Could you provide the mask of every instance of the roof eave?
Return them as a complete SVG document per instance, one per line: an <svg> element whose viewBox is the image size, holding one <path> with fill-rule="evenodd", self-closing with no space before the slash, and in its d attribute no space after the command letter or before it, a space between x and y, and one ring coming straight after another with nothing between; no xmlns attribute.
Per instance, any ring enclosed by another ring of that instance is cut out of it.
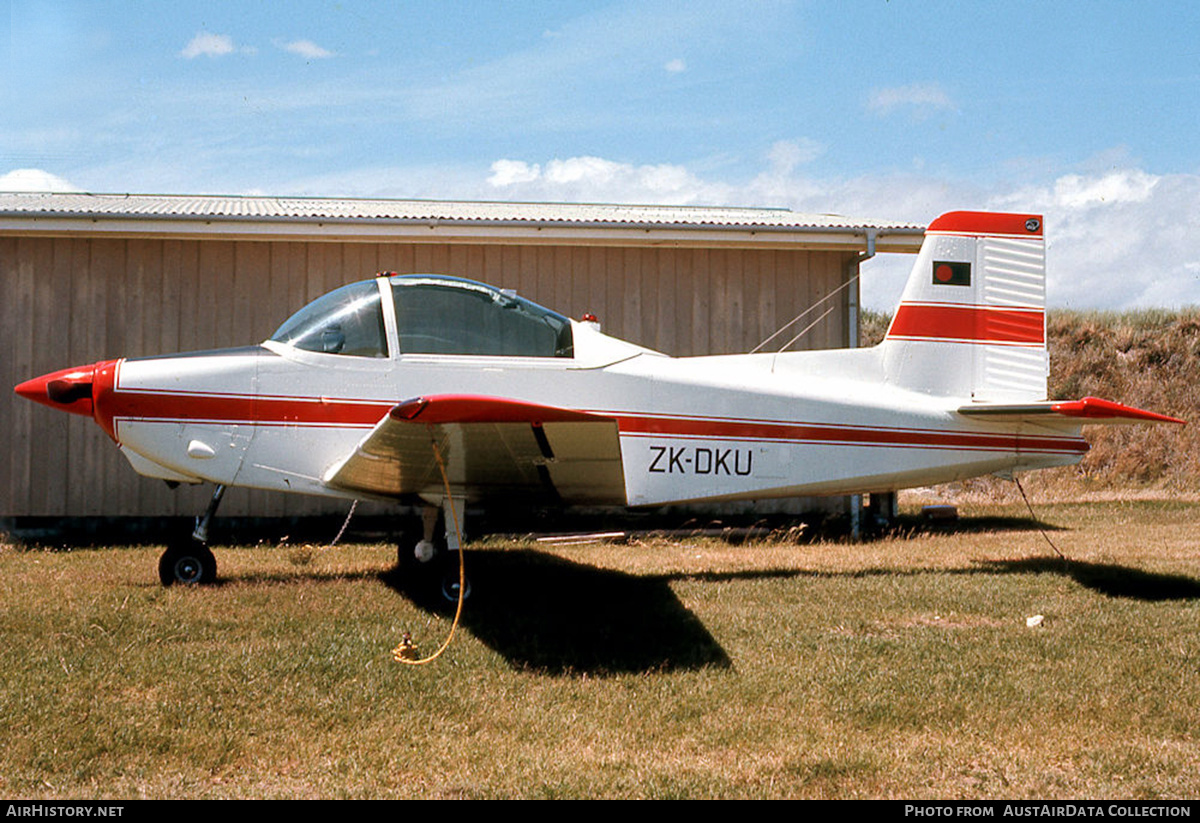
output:
<svg viewBox="0 0 1200 823"><path fill-rule="evenodd" d="M873 225L828 226L691 224L550 220L522 220L337 217L172 215L168 217L113 213L0 211L0 234L10 235L190 238L218 237L222 239L360 241L402 240L410 242L491 243L725 247L829 248L860 249L869 231L876 234L878 251L916 252L925 234L921 227L884 227Z"/></svg>

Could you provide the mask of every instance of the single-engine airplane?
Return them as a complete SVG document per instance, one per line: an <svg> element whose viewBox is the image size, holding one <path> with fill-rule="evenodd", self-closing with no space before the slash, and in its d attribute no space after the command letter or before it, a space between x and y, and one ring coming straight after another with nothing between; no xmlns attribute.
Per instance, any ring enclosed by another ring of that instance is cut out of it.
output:
<svg viewBox="0 0 1200 823"><path fill-rule="evenodd" d="M1040 215L952 211L931 224L885 339L873 348L675 358L605 335L592 322L574 321L498 288L448 276L384 274L334 290L299 310L261 345L176 355L109 360L44 375L17 385L16 393L45 405L94 418L140 474L176 483L217 483L212 502L190 539L171 542L158 565L163 584L213 581L217 564L206 544L207 524L226 485L347 498L420 498L425 506L423 540L399 550L402 565L431 559L439 511L460 521L465 502L490 499L632 506L888 491L988 474L1073 464L1089 449L1080 432L1083 423L1184 422L1098 398L1047 401L1044 239Z"/></svg>

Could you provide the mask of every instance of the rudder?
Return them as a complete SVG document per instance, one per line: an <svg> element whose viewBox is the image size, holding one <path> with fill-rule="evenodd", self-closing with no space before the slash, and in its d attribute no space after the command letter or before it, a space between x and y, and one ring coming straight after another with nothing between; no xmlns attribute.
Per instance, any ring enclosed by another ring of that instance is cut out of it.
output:
<svg viewBox="0 0 1200 823"><path fill-rule="evenodd" d="M951 212L938 217L930 226L883 345L886 381L919 392L987 402L1020 402L1046 399L1048 368L1045 328L1045 260L1042 218L1038 215L979 212Z"/></svg>

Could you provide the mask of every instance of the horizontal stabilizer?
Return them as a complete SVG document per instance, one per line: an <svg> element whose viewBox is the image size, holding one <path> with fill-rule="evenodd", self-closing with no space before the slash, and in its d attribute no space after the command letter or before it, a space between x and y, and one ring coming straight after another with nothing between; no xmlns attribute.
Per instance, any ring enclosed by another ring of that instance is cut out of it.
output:
<svg viewBox="0 0 1200 823"><path fill-rule="evenodd" d="M956 409L960 414L1007 421L1028 420L1045 420L1048 415L1075 419L1088 424L1111 424L1155 422L1185 424L1184 420L1129 406L1111 401L1089 396L1079 400L1013 404L973 403Z"/></svg>

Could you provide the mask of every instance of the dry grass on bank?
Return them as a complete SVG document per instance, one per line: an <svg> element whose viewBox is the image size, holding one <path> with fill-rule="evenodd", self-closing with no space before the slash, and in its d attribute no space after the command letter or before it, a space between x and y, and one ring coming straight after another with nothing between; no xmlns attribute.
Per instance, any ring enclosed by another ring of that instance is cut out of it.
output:
<svg viewBox="0 0 1200 823"><path fill-rule="evenodd" d="M389 651L407 628L427 651L445 636L450 612L424 589L389 572L392 547L356 545L297 559L293 548L216 548L225 582L209 588L164 590L154 581L155 548L58 552L0 550L1 791L8 797L667 797L1182 798L1200 796L1200 753L1194 719L1200 716L1200 558L1196 550L1200 505L1157 500L1046 507L1042 512L1071 564L1059 562L1017 506L976 506L952 532L927 532L910 519L898 536L862 544L762 542L742 547L704 539L546 549L525 543L477 544L468 557L476 589L455 642L438 663L413 670L393 663Z"/></svg>
<svg viewBox="0 0 1200 823"><path fill-rule="evenodd" d="M1072 399L1097 396L1191 421L1189 426L1159 425L1087 426L1083 432L1093 447L1078 466L1035 472L1022 477L1027 489L1042 499L1073 500L1096 494L1118 495L1156 490L1173 495L1200 494L1200 309L1192 308L1178 311L1150 310L1120 313L1049 311L1047 327L1051 363L1049 389L1050 398ZM969 493L999 501L1012 500L1011 482L983 479L964 485ZM890 317L868 312L862 325L865 346L883 339Z"/></svg>

